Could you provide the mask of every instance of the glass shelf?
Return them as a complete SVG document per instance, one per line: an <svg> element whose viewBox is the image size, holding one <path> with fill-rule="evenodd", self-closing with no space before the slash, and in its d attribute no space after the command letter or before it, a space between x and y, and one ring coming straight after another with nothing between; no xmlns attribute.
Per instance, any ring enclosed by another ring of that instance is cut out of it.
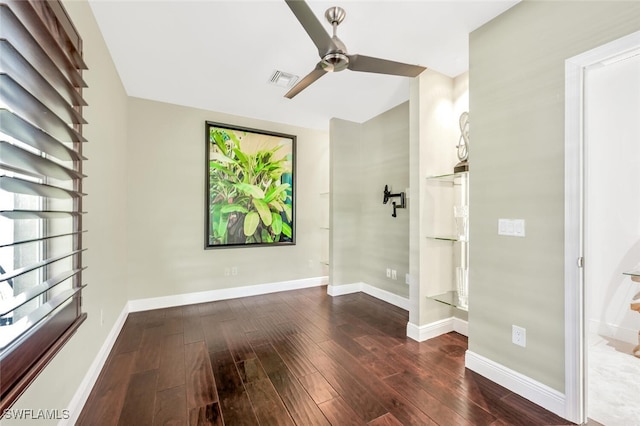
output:
<svg viewBox="0 0 640 426"><path fill-rule="evenodd" d="M630 276L631 280L635 282L640 283L640 270L636 269L631 271L623 272L623 276L624 275Z"/></svg>
<svg viewBox="0 0 640 426"><path fill-rule="evenodd" d="M460 303L460 299L459 299L457 291L449 291L442 294L428 297L431 299L436 301L456 308L464 311L468 311L468 304L465 305Z"/></svg>
<svg viewBox="0 0 640 426"><path fill-rule="evenodd" d="M426 236L427 239L433 240L437 240L455 242L468 242L468 240L464 239L460 239L459 237L455 236L447 236L443 235L441 236Z"/></svg>
<svg viewBox="0 0 640 426"><path fill-rule="evenodd" d="M441 175L431 176L425 177L429 181L434 181L448 183L454 183L456 178L467 176L469 172L467 171L465 172L461 172Z"/></svg>

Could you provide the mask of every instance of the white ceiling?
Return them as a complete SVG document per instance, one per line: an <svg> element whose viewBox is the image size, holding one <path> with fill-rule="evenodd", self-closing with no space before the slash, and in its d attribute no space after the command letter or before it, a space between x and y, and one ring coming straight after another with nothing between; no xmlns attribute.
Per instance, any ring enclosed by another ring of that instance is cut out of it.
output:
<svg viewBox="0 0 640 426"><path fill-rule="evenodd" d="M275 69L305 77L319 60L317 49L284 1L203 0L197 1L173 0L90 0L91 6L128 95L143 98L316 129L328 129L329 119L335 117L358 122L363 122L409 99L409 78L349 71L327 74L292 99L283 98L288 89L266 83ZM312 1L307 2L330 33L331 28L324 18L324 11L331 6L342 6L348 14L338 29L338 35L350 52L424 66L454 78L468 69L468 34L514 5L520 0L474 1L403 1L339 0L334 2Z"/></svg>

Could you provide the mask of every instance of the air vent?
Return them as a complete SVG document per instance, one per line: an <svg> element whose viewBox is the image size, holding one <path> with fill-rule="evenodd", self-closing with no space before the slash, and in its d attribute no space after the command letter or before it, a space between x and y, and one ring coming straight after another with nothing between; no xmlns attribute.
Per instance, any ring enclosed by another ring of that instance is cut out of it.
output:
<svg viewBox="0 0 640 426"><path fill-rule="evenodd" d="M275 70L269 79L269 83L280 87L289 88L293 87L296 82L298 81L299 77L295 75L281 71Z"/></svg>

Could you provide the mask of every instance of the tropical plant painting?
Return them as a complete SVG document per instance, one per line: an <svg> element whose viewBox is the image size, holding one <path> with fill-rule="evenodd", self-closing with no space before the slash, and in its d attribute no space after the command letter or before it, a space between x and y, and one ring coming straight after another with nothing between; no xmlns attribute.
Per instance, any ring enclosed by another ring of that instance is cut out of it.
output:
<svg viewBox="0 0 640 426"><path fill-rule="evenodd" d="M206 122L207 154L206 164L207 172L207 233L206 248L258 245L295 244L294 207L294 180L295 136L242 128Z"/></svg>

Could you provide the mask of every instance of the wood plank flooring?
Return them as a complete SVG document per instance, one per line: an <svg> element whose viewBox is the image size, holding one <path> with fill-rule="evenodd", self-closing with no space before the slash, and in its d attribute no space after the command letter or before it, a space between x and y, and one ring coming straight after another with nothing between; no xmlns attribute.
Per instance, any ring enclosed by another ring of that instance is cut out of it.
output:
<svg viewBox="0 0 640 426"><path fill-rule="evenodd" d="M419 344L406 337L407 312L361 293L336 297L326 296L326 286L307 289L130 314L78 421L79 425L369 425L374 426L397 425L558 425L571 424L515 394L464 368L465 337L453 332Z"/></svg>

